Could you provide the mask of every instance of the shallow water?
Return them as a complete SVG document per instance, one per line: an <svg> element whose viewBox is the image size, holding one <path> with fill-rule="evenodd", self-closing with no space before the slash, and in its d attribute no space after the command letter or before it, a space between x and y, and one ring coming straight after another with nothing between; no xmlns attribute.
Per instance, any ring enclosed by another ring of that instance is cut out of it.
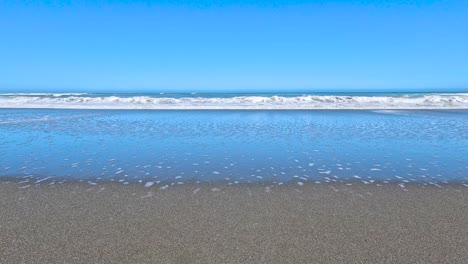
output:
<svg viewBox="0 0 468 264"><path fill-rule="evenodd" d="M298 183L355 182L370 184L393 182L404 184L413 182L438 185L448 183L468 184L468 110L436 111L423 110L389 111L168 111L88 110L5 109L0 111L0 178L18 178L26 184L49 184L61 181L84 180L93 184L102 181L115 181L123 183L140 182L149 186L157 184L216 181L226 182L232 184L246 182Z"/></svg>

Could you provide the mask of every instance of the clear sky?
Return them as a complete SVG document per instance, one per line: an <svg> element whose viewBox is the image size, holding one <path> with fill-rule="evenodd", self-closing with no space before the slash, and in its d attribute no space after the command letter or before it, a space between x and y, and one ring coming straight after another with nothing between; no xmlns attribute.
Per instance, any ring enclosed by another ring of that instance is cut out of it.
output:
<svg viewBox="0 0 468 264"><path fill-rule="evenodd" d="M468 1L407 0L393 1L261 1L257 0L231 1L72 1L0 1L0 90L13 92L106 91L116 92L151 91L299 90L339 90L464 89L468 91Z"/></svg>

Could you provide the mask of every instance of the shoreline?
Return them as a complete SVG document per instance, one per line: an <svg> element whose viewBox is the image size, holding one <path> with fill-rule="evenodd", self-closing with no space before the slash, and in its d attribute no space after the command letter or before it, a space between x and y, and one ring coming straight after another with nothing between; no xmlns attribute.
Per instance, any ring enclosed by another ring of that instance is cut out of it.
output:
<svg viewBox="0 0 468 264"><path fill-rule="evenodd" d="M41 184L31 188L19 189L16 184L0 184L0 263L7 263L463 263L468 257L468 188L462 185L445 185L441 188L416 184L408 184L405 191L395 183L379 186L360 184L347 185L340 183L271 186L263 184L228 185L224 184L190 184L178 185L162 190L138 184L103 183L96 185L77 182L52 185Z"/></svg>
<svg viewBox="0 0 468 264"><path fill-rule="evenodd" d="M369 180L365 178L361 179L354 178L323 180L318 181L313 179L293 179L285 181L259 180L246 180L242 181L232 180L217 180L211 181L187 178L185 181L181 180L177 181L173 179L168 180L158 179L146 180L124 179L104 179L100 178L82 179L69 179L65 178L24 176L0 177L0 186L5 185L16 186L20 189L26 189L44 186L48 187L72 185L71 186L105 187L106 185L129 186L133 186L136 188L143 188L149 191L156 191L185 186L190 186L197 188L213 186L217 188L244 187L297 188L320 186L335 186L351 187L360 185L378 188L386 188L387 186L393 188L399 187L402 191L407 191L407 187L424 188L443 188L447 187L452 188L468 188L468 182L466 178L448 181L412 181L397 179L390 180L386 179Z"/></svg>

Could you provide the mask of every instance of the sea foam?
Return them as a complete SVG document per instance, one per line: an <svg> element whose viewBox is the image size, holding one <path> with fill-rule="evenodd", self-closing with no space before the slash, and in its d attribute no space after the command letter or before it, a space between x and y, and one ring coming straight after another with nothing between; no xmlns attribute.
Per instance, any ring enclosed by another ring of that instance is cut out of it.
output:
<svg viewBox="0 0 468 264"><path fill-rule="evenodd" d="M0 94L0 108L48 108L71 109L384 109L468 109L468 93L439 93L437 94L423 94L414 96L402 95L391 96L387 95L368 96L362 95L357 96L345 95L313 95L291 96L259 96L209 97L179 97L135 96L93 96L85 94Z"/></svg>

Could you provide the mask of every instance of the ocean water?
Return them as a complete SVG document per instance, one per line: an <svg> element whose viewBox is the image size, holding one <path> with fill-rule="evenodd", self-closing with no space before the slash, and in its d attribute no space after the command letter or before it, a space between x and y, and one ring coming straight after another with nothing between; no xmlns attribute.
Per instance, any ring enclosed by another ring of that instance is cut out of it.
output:
<svg viewBox="0 0 468 264"><path fill-rule="evenodd" d="M41 93L8 93L0 94L0 108L47 108L70 109L204 109L235 109L239 110L260 109L269 109L274 110L283 109L468 109L468 93L341 93L297 93L292 92L288 93L161 93L139 94L99 94L77 93L57 93L53 94Z"/></svg>
<svg viewBox="0 0 468 264"><path fill-rule="evenodd" d="M15 178L24 188L38 184L53 184L66 181L86 181L91 184L112 181L124 184L136 183L148 186L163 186L193 182L221 182L232 184L255 182L311 184L323 184L329 182L340 182L366 184L380 184L395 183L403 185L413 183L438 185L453 183L468 185L468 110L216 110L98 110L76 109L0 109L0 177L5 180Z"/></svg>

